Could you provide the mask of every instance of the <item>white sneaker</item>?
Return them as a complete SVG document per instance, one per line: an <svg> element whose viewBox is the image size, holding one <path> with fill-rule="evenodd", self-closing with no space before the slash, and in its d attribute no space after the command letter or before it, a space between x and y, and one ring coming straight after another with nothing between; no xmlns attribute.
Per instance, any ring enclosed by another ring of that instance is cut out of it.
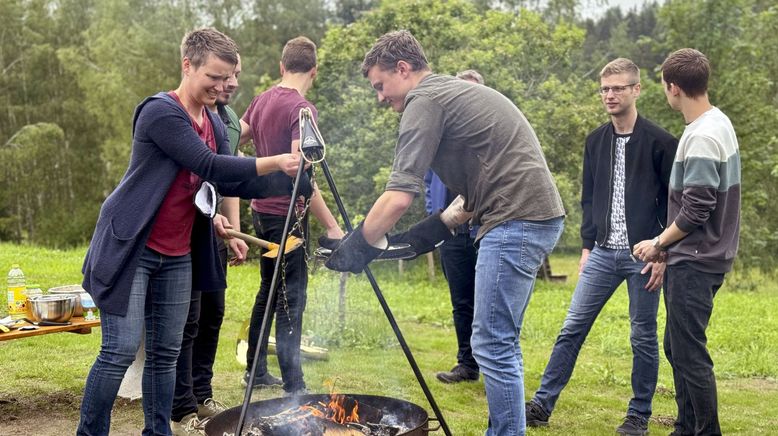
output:
<svg viewBox="0 0 778 436"><path fill-rule="evenodd" d="M203 419L210 418L226 410L227 408L224 404L217 401L212 398L207 398L202 404L198 404L198 409L197 414L198 418Z"/></svg>
<svg viewBox="0 0 778 436"><path fill-rule="evenodd" d="M200 420L195 412L193 412L183 417L180 422L171 421L171 428L174 436L198 436L205 435L204 428L205 420Z"/></svg>

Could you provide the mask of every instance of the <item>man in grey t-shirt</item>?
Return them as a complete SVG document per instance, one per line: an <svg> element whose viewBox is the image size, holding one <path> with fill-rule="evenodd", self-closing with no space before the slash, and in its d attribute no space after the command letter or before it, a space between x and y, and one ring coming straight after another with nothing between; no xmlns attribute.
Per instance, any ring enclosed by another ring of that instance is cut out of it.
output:
<svg viewBox="0 0 778 436"><path fill-rule="evenodd" d="M431 167L451 191L465 197L464 209L472 213L472 223L481 226L476 238L480 241L476 272L475 306L471 344L475 358L484 376L488 402L490 423L486 435L523 435L525 431L523 369L519 344L519 332L538 269L556 244L563 227L564 209L535 133L523 115L512 102L495 90L451 77L432 74L419 42L406 30L383 35L365 57L362 69L380 99L402 115L393 168L385 191L376 202L361 225L341 242L326 264L329 268L358 272L386 246L386 234L406 211L420 190L425 172ZM409 240L418 254L429 248L416 243L418 239L430 239L439 234L442 240L453 235L447 230L457 224L446 218L448 210L427 219L409 231ZM429 231L436 224L445 225L442 232Z"/></svg>

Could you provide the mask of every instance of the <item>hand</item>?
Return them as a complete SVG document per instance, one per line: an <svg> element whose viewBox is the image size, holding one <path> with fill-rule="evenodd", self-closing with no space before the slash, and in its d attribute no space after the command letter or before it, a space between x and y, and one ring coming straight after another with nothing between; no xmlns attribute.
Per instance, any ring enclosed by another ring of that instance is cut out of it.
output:
<svg viewBox="0 0 778 436"><path fill-rule="evenodd" d="M464 209L465 199L462 195L458 195L441 214L440 220L450 229L453 229L469 221L473 217L473 212L469 212Z"/></svg>
<svg viewBox="0 0 778 436"><path fill-rule="evenodd" d="M296 176L300 163L300 158L299 154L284 153L286 154L282 154L276 155L276 165L279 171L281 171L288 175L293 177Z"/></svg>
<svg viewBox="0 0 778 436"><path fill-rule="evenodd" d="M578 271L579 275L582 273L585 265L592 250L588 249L582 249L581 257L579 261L579 266Z"/></svg>
<svg viewBox="0 0 778 436"><path fill-rule="evenodd" d="M335 271L346 272L359 273L374 259L387 249L388 243L385 237L383 238L384 248L376 247L368 243L364 238L362 231L363 223L345 236L339 243L325 263L326 267Z"/></svg>
<svg viewBox="0 0 778 436"><path fill-rule="evenodd" d="M658 261L663 258L661 256L662 251L653 246L653 240L645 240L636 244L633 248L633 255L642 261L647 262L653 262Z"/></svg>
<svg viewBox="0 0 778 436"><path fill-rule="evenodd" d="M648 282L645 287L649 292L653 292L657 290L662 286L664 277L664 273L666 268L666 264L662 262L648 262L645 266L641 271L641 274L645 274L650 271L651 275Z"/></svg>
<svg viewBox="0 0 778 436"><path fill-rule="evenodd" d="M243 240L236 238L232 238L228 240L228 245L234 256L229 260L229 266L236 266L242 264L246 260L249 247Z"/></svg>
<svg viewBox="0 0 778 436"><path fill-rule="evenodd" d="M230 239L231 237L226 230L233 228L228 219L222 215L216 214L213 219L213 226L216 231L218 236L223 239Z"/></svg>

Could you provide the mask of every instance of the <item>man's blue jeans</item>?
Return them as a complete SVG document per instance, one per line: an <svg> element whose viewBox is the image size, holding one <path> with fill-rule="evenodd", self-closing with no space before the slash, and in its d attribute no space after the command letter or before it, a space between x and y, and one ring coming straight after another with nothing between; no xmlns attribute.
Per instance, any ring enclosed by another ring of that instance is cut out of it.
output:
<svg viewBox="0 0 778 436"><path fill-rule="evenodd" d="M629 313L631 325L630 337L633 355L632 381L633 397L629 403L627 414L637 416L647 420L652 414L652 401L657 381L659 358L656 318L660 295L658 291L649 292L645 287L650 277L650 273L640 274L645 262L633 260L629 250L623 250L595 247L590 254L577 283L567 315L542 378L541 384L532 401L541 405L546 412L551 413L559 396L571 377L580 349L599 313L618 287L626 280L629 299Z"/></svg>
<svg viewBox="0 0 778 436"><path fill-rule="evenodd" d="M105 435L109 433L111 411L125 372L134 360L145 328L146 358L142 383L143 406L145 421L143 435L171 435L170 418L174 389L176 365L191 296L192 272L190 255L172 257L159 254L148 248L144 248L133 281L126 316L120 316L101 312L102 348L87 378L81 407L78 435Z"/></svg>
<svg viewBox="0 0 778 436"><path fill-rule="evenodd" d="M515 220L504 222L487 233L481 238L476 267L476 289L472 339L471 344L474 356L484 376L490 421L486 436L525 435L523 367L519 338L523 318L533 288L537 273L545 258L553 249L562 231L564 218L560 217L545 221L531 221Z"/></svg>

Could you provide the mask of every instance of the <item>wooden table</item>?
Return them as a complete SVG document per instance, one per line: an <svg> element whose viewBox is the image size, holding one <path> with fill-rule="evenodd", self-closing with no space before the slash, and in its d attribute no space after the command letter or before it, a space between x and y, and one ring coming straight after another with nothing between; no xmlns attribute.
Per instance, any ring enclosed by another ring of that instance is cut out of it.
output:
<svg viewBox="0 0 778 436"><path fill-rule="evenodd" d="M44 335L52 333L67 332L82 334L87 334L91 333L92 327L100 327L100 320L86 320L82 317L74 317L70 319L72 325L60 326L39 326L38 329L21 331L17 328L8 332L0 332L0 341L19 339L34 336ZM20 327L31 324L25 322L17 325Z"/></svg>

